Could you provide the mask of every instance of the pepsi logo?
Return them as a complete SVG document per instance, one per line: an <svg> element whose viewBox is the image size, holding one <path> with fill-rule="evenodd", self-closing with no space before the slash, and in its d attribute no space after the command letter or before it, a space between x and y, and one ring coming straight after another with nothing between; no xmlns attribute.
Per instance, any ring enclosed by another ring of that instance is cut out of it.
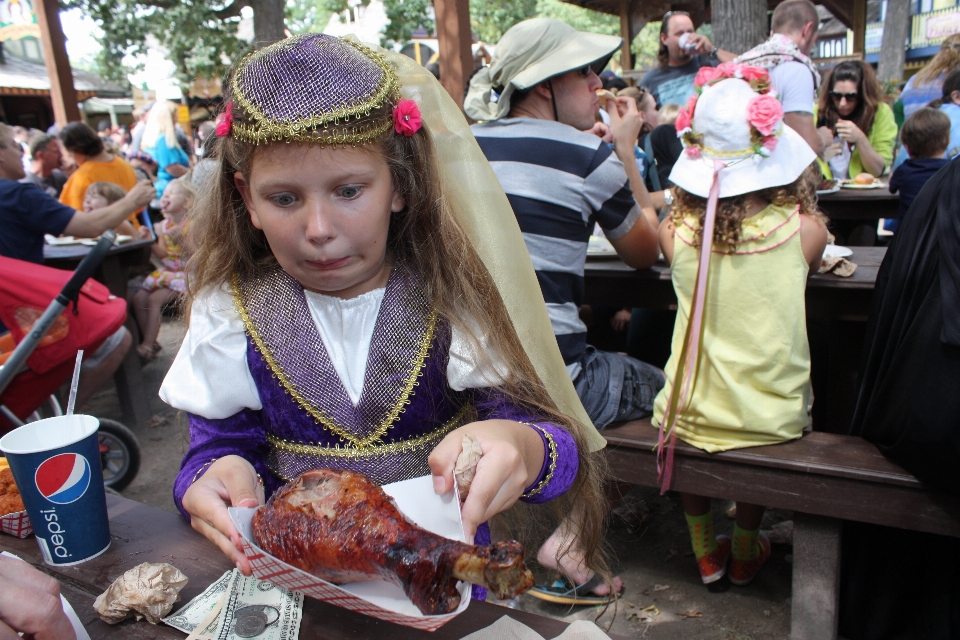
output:
<svg viewBox="0 0 960 640"><path fill-rule="evenodd" d="M71 503L83 496L89 486L91 479L91 468L85 457L76 453L64 453L49 458L40 464L35 474L35 481L38 491L48 500L53 503L62 505Z"/></svg>

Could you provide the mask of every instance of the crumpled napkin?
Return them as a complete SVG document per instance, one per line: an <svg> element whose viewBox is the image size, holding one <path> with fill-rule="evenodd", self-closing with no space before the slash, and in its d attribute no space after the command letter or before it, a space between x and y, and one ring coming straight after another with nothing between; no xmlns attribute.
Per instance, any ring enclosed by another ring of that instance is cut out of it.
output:
<svg viewBox="0 0 960 640"><path fill-rule="evenodd" d="M112 583L105 592L98 596L93 606L102 620L110 624L116 624L133 614L138 621L144 617L152 624L156 624L172 610L173 604L180 599L179 592L188 583L188 578L177 568L167 563L143 563L125 572Z"/></svg>
<svg viewBox="0 0 960 640"><path fill-rule="evenodd" d="M836 275L842 277L850 277L859 266L845 258L834 256L823 255L818 273L824 273L831 272Z"/></svg>
<svg viewBox="0 0 960 640"><path fill-rule="evenodd" d="M505 615L492 625L466 636L460 640L545 640L540 634L518 621ZM609 636L600 629L597 625L590 621L578 620L569 625L563 633L553 640L609 640Z"/></svg>
<svg viewBox="0 0 960 640"><path fill-rule="evenodd" d="M478 442L475 437L468 435L464 435L462 439L462 450L456 462L454 472L455 478L457 482L460 499L464 500L468 494L470 487L475 476L477 466L482 455L482 450Z"/></svg>

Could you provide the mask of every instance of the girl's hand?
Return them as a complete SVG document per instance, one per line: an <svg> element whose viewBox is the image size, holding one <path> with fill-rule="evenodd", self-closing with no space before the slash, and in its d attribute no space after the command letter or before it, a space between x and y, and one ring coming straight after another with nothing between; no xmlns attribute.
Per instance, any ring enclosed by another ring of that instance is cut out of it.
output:
<svg viewBox="0 0 960 640"><path fill-rule="evenodd" d="M147 226L143 225L138 228L138 233L141 239L152 239L153 235L150 229Z"/></svg>
<svg viewBox="0 0 960 640"><path fill-rule="evenodd" d="M844 120L838 120L836 127L837 135L850 144L853 145L859 144L866 140L866 136L853 122Z"/></svg>
<svg viewBox="0 0 960 640"><path fill-rule="evenodd" d="M453 470L462 448L463 435L470 435L476 438L483 451L468 496L461 509L461 515L466 535L473 537L478 526L498 513L510 508L520 497L525 489L536 480L542 467L544 456L543 442L538 432L530 426L507 420L488 420L467 424L451 432L432 452L428 461L432 472L435 492L440 495L453 489Z"/></svg>
<svg viewBox="0 0 960 640"><path fill-rule="evenodd" d="M242 507L255 507L264 503L264 492L254 467L241 456L231 455L219 459L212 463L206 471L185 493L182 502L184 508L191 516L191 526L217 545L223 553L229 557L245 576L251 575L250 565L240 548L240 536L233 524L227 511L227 506Z"/></svg>

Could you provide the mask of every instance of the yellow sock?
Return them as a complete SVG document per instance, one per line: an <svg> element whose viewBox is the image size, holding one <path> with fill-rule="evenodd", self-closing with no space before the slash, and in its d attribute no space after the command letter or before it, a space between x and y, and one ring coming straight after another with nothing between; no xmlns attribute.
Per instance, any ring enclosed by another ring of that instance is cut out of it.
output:
<svg viewBox="0 0 960 640"><path fill-rule="evenodd" d="M735 525L732 540L732 557L737 560L742 561L749 561L758 557L760 553L760 548L758 543L759 529L750 531L743 529L738 525Z"/></svg>
<svg viewBox="0 0 960 640"><path fill-rule="evenodd" d="M708 512L699 516L692 516L685 513L686 518L690 533L692 545L696 558L699 559L717 549L718 545L714 533L712 512Z"/></svg>

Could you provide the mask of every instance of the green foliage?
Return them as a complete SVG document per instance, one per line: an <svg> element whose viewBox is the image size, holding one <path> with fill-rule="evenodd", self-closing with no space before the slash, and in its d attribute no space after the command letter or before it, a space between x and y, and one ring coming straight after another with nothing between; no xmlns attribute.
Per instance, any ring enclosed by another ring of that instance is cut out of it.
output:
<svg viewBox="0 0 960 640"><path fill-rule="evenodd" d="M659 47L659 34L661 27L661 21L647 23L641 31L636 36L631 44L631 50L634 56L634 68L638 69L651 68L658 65L657 54Z"/></svg>
<svg viewBox="0 0 960 640"><path fill-rule="evenodd" d="M99 73L105 78L126 83L126 74L135 69L124 66L124 58L129 55L145 54L147 39L150 35L169 52L167 58L176 65L178 81L186 88L196 77L207 78L216 77L249 46L236 37L238 18L234 15L223 19L227 3L198 0L154 0L143 2L132 0L60 0L63 9L78 8L95 21L102 30L101 49L96 61Z"/></svg>
<svg viewBox="0 0 960 640"><path fill-rule="evenodd" d="M552 18L565 22L578 30L611 35L620 35L619 17L586 9L557 0L537 0L537 17Z"/></svg>
<svg viewBox="0 0 960 640"><path fill-rule="evenodd" d="M517 23L536 16L537 12L538 0L470 0L471 27L473 31L482 42L495 43L500 39L504 32Z"/></svg>
<svg viewBox="0 0 960 640"><path fill-rule="evenodd" d="M388 22L381 40L381 45L387 48L392 48L397 44L404 44L410 40L413 32L421 28L426 29L428 33L433 33L435 29L435 23L431 15L432 11L427 12L431 7L429 0L384 0L384 6Z"/></svg>
<svg viewBox="0 0 960 640"><path fill-rule="evenodd" d="M322 32L328 23L332 14L346 9L346 2L338 2L334 0L286 0L285 7L285 24L292 34L297 34L311 32ZM341 3L343 8L338 8Z"/></svg>

